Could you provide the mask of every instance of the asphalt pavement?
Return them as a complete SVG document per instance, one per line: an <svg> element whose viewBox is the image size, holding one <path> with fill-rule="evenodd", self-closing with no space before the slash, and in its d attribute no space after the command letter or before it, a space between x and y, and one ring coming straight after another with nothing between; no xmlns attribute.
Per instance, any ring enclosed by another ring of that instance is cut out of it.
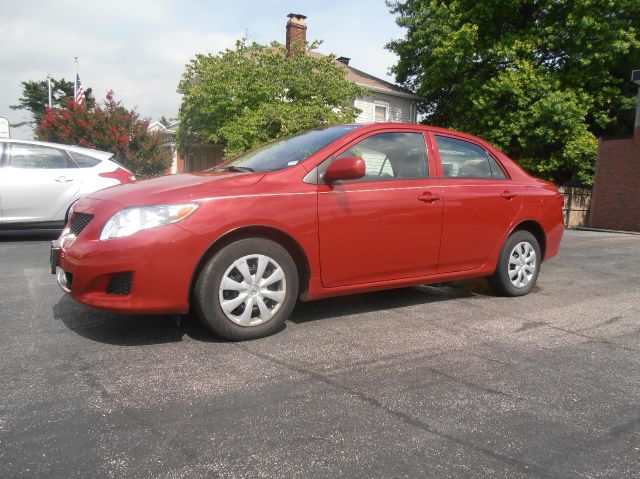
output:
<svg viewBox="0 0 640 479"><path fill-rule="evenodd" d="M0 244L0 477L66 478L151 477L173 478L264 477L308 478L477 477L640 478L640 236L571 230L565 234L560 256L544 264L536 288L525 298L499 298L490 294L483 280L359 295L298 304L282 333L256 341L235 344L217 339L192 318L179 323L172 316L123 316L84 307L62 294L48 270L48 235L1 235Z"/></svg>

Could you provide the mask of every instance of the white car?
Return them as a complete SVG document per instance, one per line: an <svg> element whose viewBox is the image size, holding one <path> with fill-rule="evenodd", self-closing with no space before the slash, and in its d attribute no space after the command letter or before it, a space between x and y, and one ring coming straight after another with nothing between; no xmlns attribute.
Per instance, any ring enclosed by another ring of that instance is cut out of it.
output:
<svg viewBox="0 0 640 479"><path fill-rule="evenodd" d="M67 145L37 141L6 139L0 139L0 229L29 228L62 228L66 222L71 206L81 197L97 190L135 180L135 175L114 161L113 153Z"/></svg>

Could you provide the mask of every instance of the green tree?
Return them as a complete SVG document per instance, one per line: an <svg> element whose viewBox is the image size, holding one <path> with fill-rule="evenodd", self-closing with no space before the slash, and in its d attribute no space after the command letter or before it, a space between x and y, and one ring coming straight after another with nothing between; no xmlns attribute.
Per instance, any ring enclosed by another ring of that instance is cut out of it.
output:
<svg viewBox="0 0 640 479"><path fill-rule="evenodd" d="M38 81L34 80L22 82L22 96L18 101L18 105L11 105L10 108L14 110L26 110L30 112L32 116L32 121L23 122L13 126L22 126L30 123L36 126L41 123L48 105L48 83L46 79ZM65 107L68 101L74 98L74 83L63 79L58 80L53 78L51 79L52 95L52 101L53 107ZM85 100L86 106L90 109L94 107L95 101L91 87L85 90Z"/></svg>
<svg viewBox="0 0 640 479"><path fill-rule="evenodd" d="M92 108L85 108L70 100L65 108L47 109L42 121L36 132L39 139L58 143L78 145L90 148L113 152L119 162L139 176L146 177L164 173L172 161L167 150L163 147L160 134L148 132L149 119L140 119L139 114L122 106L120 102L115 101L113 92L109 91L102 105L96 105Z"/></svg>
<svg viewBox="0 0 640 479"><path fill-rule="evenodd" d="M425 100L420 107L426 122L472 132L491 141L531 171L557 182L576 178L587 184L592 183L598 135L626 133L632 129L636 90L629 81L631 69L640 67L640 1L632 0L494 0L483 2L472 0L406 0L388 2L391 12L397 14L397 23L406 29L406 37L389 43L388 48L399 56L399 62L393 68L397 81L414 90Z"/></svg>
<svg viewBox="0 0 640 479"><path fill-rule="evenodd" d="M199 54L187 65L178 89L183 96L179 114L180 124L177 137L179 148L195 141L223 144L227 155L232 155L252 148L269 140L288 136L304 130L327 124L353 122L358 111L353 105L353 99L364 92L361 88L345 79L345 69L331 56L322 57L308 55L300 49L287 57L284 47L274 44L267 46L238 41L235 49L228 49L216 55Z"/></svg>

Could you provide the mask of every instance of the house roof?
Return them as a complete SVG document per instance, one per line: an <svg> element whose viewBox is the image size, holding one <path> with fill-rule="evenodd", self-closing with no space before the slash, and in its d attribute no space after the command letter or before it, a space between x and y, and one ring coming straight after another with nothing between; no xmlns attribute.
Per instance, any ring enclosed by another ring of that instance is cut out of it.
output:
<svg viewBox="0 0 640 479"><path fill-rule="evenodd" d="M399 86L369 74L339 61L336 59L333 61L346 69L346 79L363 87L373 92L382 93L416 100L420 99L420 97L405 89ZM315 51L308 50L306 55L319 58L328 56Z"/></svg>
<svg viewBox="0 0 640 479"><path fill-rule="evenodd" d="M166 126L158 121L154 121L148 126L148 130L153 132L154 131L158 131L164 134L171 135L175 134L179 125L179 121L175 121L170 124Z"/></svg>

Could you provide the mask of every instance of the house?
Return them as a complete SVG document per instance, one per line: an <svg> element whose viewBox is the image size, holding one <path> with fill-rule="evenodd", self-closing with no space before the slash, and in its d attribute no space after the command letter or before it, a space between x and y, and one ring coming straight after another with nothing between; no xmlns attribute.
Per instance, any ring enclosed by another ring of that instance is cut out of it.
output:
<svg viewBox="0 0 640 479"><path fill-rule="evenodd" d="M347 79L368 90L369 94L361 98L354 99L354 106L362 111L356 119L356 123L388 122L395 122L416 123L417 117L417 106L418 96L398 86L357 69L349 65L350 58L340 56L335 61L344 64ZM306 34L307 28L305 15L290 13L288 16L289 20L286 26L286 47L288 52L296 45L304 45L307 39ZM314 51L308 51L307 54L314 57L321 57L326 56Z"/></svg>
<svg viewBox="0 0 640 479"><path fill-rule="evenodd" d="M391 83L350 66L350 59L346 57L338 57L335 61L344 67L346 78L367 90L367 94L363 97L353 99L354 106L362 111L356 119L356 123L391 122L415 123L417 119L417 103L420 98L409 91ZM150 130L160 132L163 137L163 142L170 151L173 161L169 174L203 170L212 166L221 161L223 157L222 145L210 145L196 144L187 146L181 155L176 152L175 135L179 122L166 126L154 121L149 127ZM289 13L286 28L286 49L289 54L296 45L305 45L307 38L306 16L299 14ZM322 57L326 55L313 51L307 51L307 55L315 57Z"/></svg>

